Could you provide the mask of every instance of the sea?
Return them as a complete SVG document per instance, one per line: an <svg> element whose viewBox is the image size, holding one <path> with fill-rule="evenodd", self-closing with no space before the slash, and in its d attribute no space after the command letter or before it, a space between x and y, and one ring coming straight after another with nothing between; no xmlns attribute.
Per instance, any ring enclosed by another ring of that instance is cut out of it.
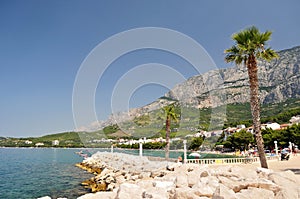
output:
<svg viewBox="0 0 300 199"><path fill-rule="evenodd" d="M106 151L111 152L111 149L80 149L58 148L0 148L0 199L34 199L45 196L50 196L52 199L61 198L73 199L90 192L79 184L83 181L89 179L94 176L85 171L76 167L75 164L82 162L83 158L75 152L80 152L90 155L98 151ZM149 156L164 156L164 151L150 150L144 150L142 155ZM132 150L114 149L113 152L125 153L135 155L139 155L139 150ZM183 153L182 152L170 152L170 158L176 158Z"/></svg>
<svg viewBox="0 0 300 199"><path fill-rule="evenodd" d="M78 152L90 156L98 151L105 152L103 151L112 152L111 148L95 149L90 149L86 148L82 149L62 148L0 148L0 199L34 199L45 196L49 196L53 199L60 198L66 198L71 199L76 198L89 192L90 191L81 186L81 182L91 178L93 175L75 166L75 164L83 161L83 157L78 154ZM165 157L165 150L143 150L143 156ZM124 153L139 156L139 150L131 149L126 149L114 148L113 152ZM176 159L180 156L183 156L183 151L170 151L170 158ZM201 153L201 158L216 158L217 155Z"/></svg>
<svg viewBox="0 0 300 199"><path fill-rule="evenodd" d="M82 162L83 158L76 153L79 149L40 148L0 148L0 199L33 199L45 196L49 196L53 199L58 198L58 197L72 199L89 192L85 188L80 185L81 182L94 176L80 169L75 166L76 163Z"/></svg>

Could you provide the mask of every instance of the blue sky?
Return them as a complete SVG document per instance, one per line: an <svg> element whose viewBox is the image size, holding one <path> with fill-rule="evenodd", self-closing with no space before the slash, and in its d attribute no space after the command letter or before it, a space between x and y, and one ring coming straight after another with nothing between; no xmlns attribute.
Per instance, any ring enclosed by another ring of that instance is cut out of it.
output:
<svg viewBox="0 0 300 199"><path fill-rule="evenodd" d="M160 27L175 30L187 35L202 45L212 58L218 67L228 67L223 61L223 51L233 44L229 37L235 32L251 25L255 25L262 30L273 30L273 35L270 44L276 51L300 45L300 34L299 17L300 2L296 0L284 1L240 1L236 0L220 1L215 0L205 1L179 1L175 0L157 1L116 1L42 0L1 0L0 6L0 136L22 137L27 136L37 136L55 132L61 132L75 129L72 111L72 93L76 75L82 63L91 51L101 42L118 33L135 28L148 27ZM117 80L133 66L154 62L170 65L178 70L187 78L196 74L185 61L165 52L148 49L127 54L116 60L105 74L99 83L96 95L96 111L99 119L105 119L110 113L110 95ZM141 87L133 96L130 102L131 107L144 105L163 95L167 89L157 85Z"/></svg>

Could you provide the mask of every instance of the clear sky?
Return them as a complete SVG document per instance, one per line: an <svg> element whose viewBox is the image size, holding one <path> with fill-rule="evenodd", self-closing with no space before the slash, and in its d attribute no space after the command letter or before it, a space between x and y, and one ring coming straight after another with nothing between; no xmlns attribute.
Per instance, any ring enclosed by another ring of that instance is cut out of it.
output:
<svg viewBox="0 0 300 199"><path fill-rule="evenodd" d="M234 43L229 39L233 33L251 25L255 25L262 30L273 30L273 35L270 44L276 51L300 45L300 33L299 18L300 1L296 0L268 0L264 1L258 0L247 1L233 0L222 1L216 0L203 1L155 0L151 1L141 0L116 1L112 0L103 1L99 0L63 0L0 0L0 136L11 136L15 137L36 136L57 132L71 130L75 128L72 111L72 93L76 75L82 63L91 51L101 42L118 33L135 28L150 27L161 27L178 31L192 38L202 45L212 58L218 67L227 67L223 61L223 51ZM110 97L113 87L121 76L132 67L152 62L175 66L186 78L196 74L193 70L183 68L187 63L177 57L164 52L148 49L127 54L116 60L105 74L99 83L95 99L96 112L100 120L107 118L110 113ZM130 107L141 106L147 104L164 94L168 89L153 85L143 87L133 94Z"/></svg>

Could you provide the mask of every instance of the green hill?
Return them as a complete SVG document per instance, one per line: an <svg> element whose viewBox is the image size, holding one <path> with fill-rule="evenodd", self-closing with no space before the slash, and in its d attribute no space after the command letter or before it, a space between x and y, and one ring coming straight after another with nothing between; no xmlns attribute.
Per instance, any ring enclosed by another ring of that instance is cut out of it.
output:
<svg viewBox="0 0 300 199"><path fill-rule="evenodd" d="M141 116L134 119L135 124L141 127L136 129L134 134L126 133L121 130L117 125L108 126L101 130L93 132L66 132L54 134L51 134L39 137L17 138L8 138L0 137L0 147L35 147L37 143L43 143L45 147L108 147L112 144L110 142L104 143L100 142L102 138L110 138L114 139L121 138L137 138L152 135L149 137L164 137L165 135L164 119L160 117L154 120L150 120L148 115L146 116ZM262 105L261 110L261 120L263 124L270 121L281 123L288 123L290 118L296 115L300 115L300 99L289 99L287 101L275 104L270 104ZM174 129L170 137L182 137L188 134L195 133L198 128L206 130L211 119L211 114L213 110L210 108L201 109L196 111L191 108L185 108L185 114L189 116L189 118L185 118L190 122L181 124L179 129L179 124L172 122L171 128ZM220 118L226 118L223 129L229 126L235 126L238 124L244 124L248 126L252 125L250 107L249 103L239 103L235 104L230 104L226 106L226 116L220 116ZM55 140L59 140L59 146L53 146L52 142ZM157 110L149 114L158 115L159 110ZM129 128L131 123L121 124ZM180 107L177 107L177 110L180 114ZM218 113L216 109L214 113ZM192 124L198 124L193 126Z"/></svg>
<svg viewBox="0 0 300 199"><path fill-rule="evenodd" d="M179 131L172 132L170 136L182 137L188 134L195 133L198 128L209 131L208 127L211 120L211 115L213 111L214 111L214 114L218 114L218 110L222 107L218 107L214 110L212 108L206 108L195 111L195 109L191 108L185 108L185 115L188 115L188 122L184 122L179 125L179 124L172 122L171 129L179 129ZM287 101L275 104L266 104L261 106L261 119L262 123L272 122L285 123L289 123L290 118L296 115L300 115L300 99L289 99ZM225 128L229 126L234 127L239 124L244 124L247 126L251 126L252 124L250 107L250 103L237 103L235 104L230 104L226 106L226 116L222 111L222 115L219 115L219 119L225 119L223 127L217 127L214 129L209 130L218 130ZM134 122L142 128L136 128L134 134L131 135L134 137L141 137L149 135L153 137L157 137L161 136L164 137L165 131L164 123L164 119L161 118L157 119L151 119L142 115L139 117L134 119ZM117 125L113 125L104 128L104 132L107 137L114 138L116 134L116 132L121 132ZM150 115L157 115L158 110L147 114ZM122 124L122 127L130 125L129 121ZM180 114L180 108L181 107L177 108L178 114ZM128 137L128 134L124 134L123 138L124 137ZM120 135L115 137L122 137L122 134L118 133Z"/></svg>
<svg viewBox="0 0 300 199"><path fill-rule="evenodd" d="M83 145L77 132L62 132L64 133L51 134L40 137L36 137L18 138L14 138L0 139L0 146L13 147L35 147L37 143L43 143L45 148L46 147L52 147L52 143L55 139L59 141L59 145L54 147L83 147Z"/></svg>

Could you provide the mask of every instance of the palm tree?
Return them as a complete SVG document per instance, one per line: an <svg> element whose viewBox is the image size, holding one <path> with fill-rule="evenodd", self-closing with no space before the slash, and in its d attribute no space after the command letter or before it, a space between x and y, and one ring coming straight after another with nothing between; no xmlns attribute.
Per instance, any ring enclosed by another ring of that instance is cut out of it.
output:
<svg viewBox="0 0 300 199"><path fill-rule="evenodd" d="M278 57L276 52L270 48L265 48L266 42L270 39L272 32L268 31L262 33L254 26L233 34L232 38L235 42L235 45L225 51L226 54L225 59L226 62L234 62L238 65L244 63L247 67L250 86L250 102L255 135L261 166L263 168L268 168L268 167L264 151L264 144L263 139L261 133L260 108L259 93L259 87L258 74L257 59L262 59L268 61Z"/></svg>
<svg viewBox="0 0 300 199"><path fill-rule="evenodd" d="M175 105L174 103L169 105L165 107L164 106L164 110L166 121L166 139L165 156L166 160L170 159L169 158L170 139L170 133L171 129L170 128L171 124L171 120L178 121L178 116L175 111Z"/></svg>

